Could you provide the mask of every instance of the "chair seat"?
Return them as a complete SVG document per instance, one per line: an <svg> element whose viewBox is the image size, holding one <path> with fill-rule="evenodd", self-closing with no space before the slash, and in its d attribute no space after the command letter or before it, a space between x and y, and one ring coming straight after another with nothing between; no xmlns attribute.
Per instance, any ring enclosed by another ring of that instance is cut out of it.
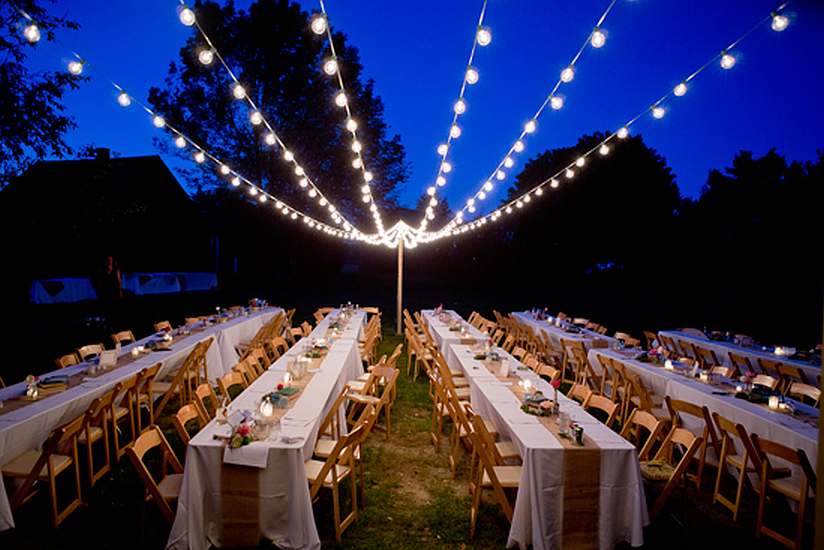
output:
<svg viewBox="0 0 824 550"><path fill-rule="evenodd" d="M314 483L317 478L320 474L326 462L311 459L305 462L305 470L309 483ZM334 475L338 481L346 477L350 471L349 467L340 465L338 464L328 472L327 476L323 481L324 486L329 487L333 485Z"/></svg>
<svg viewBox="0 0 824 550"><path fill-rule="evenodd" d="M27 477L34 467L41 455L40 451L33 450L25 452L2 467L2 474L6 476L13 477L23 478ZM54 466L55 474L59 474L67 467L72 464L72 457L64 455L52 454L51 459ZM48 466L46 463L38 476L39 480L48 480Z"/></svg>
<svg viewBox="0 0 824 550"><path fill-rule="evenodd" d="M337 441L332 439L318 439L316 442L314 453L316 455L323 458L327 458L331 455L332 451L337 443Z"/></svg>
<svg viewBox="0 0 824 550"><path fill-rule="evenodd" d="M116 406L114 408L114 416L115 420L119 420L123 418L129 414L129 410L130 409L122 407Z"/></svg>
<svg viewBox="0 0 824 550"><path fill-rule="evenodd" d="M507 488L513 488L519 486L520 479L522 470L522 466L494 466L493 469L502 487ZM484 470L482 482L482 486L487 487L491 486L491 481L486 470Z"/></svg>
<svg viewBox="0 0 824 550"><path fill-rule="evenodd" d="M640 461L640 467L642 476L645 480L652 481L666 481L670 479L674 473L676 468L672 465L662 459L657 460L647 461Z"/></svg>
<svg viewBox="0 0 824 550"><path fill-rule="evenodd" d="M363 404L372 404L376 405L380 402L380 398L374 396L357 394L353 393L347 393L347 397L352 401Z"/></svg>
<svg viewBox="0 0 824 550"><path fill-rule="evenodd" d="M468 400L470 397L470 389L467 385L466 387L460 387L456 388L455 393L456 397L460 400Z"/></svg>
<svg viewBox="0 0 824 550"><path fill-rule="evenodd" d="M152 385L152 394L166 394L170 390L172 386L172 382L164 381L154 381Z"/></svg>
<svg viewBox="0 0 824 550"><path fill-rule="evenodd" d="M468 387L469 385L469 380L462 376L453 376L453 385L457 388Z"/></svg>
<svg viewBox="0 0 824 550"><path fill-rule="evenodd" d="M802 487L801 478L798 476L792 476L775 479L771 479L768 484L770 488L779 492L796 500L800 500Z"/></svg>
<svg viewBox="0 0 824 550"><path fill-rule="evenodd" d="M347 382L347 386L350 391L357 392L362 392L365 387L367 381L355 380L351 380Z"/></svg>
<svg viewBox="0 0 824 550"><path fill-rule="evenodd" d="M170 474L163 478L158 485L160 492L166 500L177 500L179 497L184 476L184 474L179 474Z"/></svg>
<svg viewBox="0 0 824 550"><path fill-rule="evenodd" d="M91 442L95 442L99 440L103 436L103 432L102 428L98 427L90 427L89 432L89 437ZM85 444L87 443L87 435L84 429L80 434L78 438L78 443Z"/></svg>
<svg viewBox="0 0 824 550"><path fill-rule="evenodd" d="M499 453L504 460L518 458L520 457L520 455L516 445L510 441L502 441L500 442L496 442L495 445Z"/></svg>

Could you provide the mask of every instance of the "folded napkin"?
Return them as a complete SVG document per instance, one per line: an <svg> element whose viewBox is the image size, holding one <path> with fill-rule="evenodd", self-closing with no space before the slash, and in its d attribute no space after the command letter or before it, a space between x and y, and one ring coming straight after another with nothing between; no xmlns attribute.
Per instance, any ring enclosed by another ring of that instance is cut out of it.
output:
<svg viewBox="0 0 824 550"><path fill-rule="evenodd" d="M250 444L234 449L227 445L224 450L223 462L229 464L259 468L266 468L267 464L269 445L263 442L252 442Z"/></svg>

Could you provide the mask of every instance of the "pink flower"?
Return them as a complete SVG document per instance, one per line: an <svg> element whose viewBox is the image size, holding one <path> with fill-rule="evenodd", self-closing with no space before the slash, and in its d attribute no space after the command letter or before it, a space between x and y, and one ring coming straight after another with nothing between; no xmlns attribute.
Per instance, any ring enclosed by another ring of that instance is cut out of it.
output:
<svg viewBox="0 0 824 550"><path fill-rule="evenodd" d="M754 378L756 375L756 373L751 371L747 371L746 374L746 376L750 378Z"/></svg>
<svg viewBox="0 0 824 550"><path fill-rule="evenodd" d="M557 379L553 381L552 380L551 385L556 389L558 389L560 387L561 383L560 379Z"/></svg>
<svg viewBox="0 0 824 550"><path fill-rule="evenodd" d="M246 424L242 424L238 427L237 432L237 434L244 437L250 433L250 427Z"/></svg>

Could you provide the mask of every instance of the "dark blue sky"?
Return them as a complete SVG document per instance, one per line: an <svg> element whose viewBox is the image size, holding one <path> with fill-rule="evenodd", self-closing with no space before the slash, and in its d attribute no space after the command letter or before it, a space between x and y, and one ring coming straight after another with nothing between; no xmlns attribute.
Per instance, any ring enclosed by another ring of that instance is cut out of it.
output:
<svg viewBox="0 0 824 550"><path fill-rule="evenodd" d="M666 159L684 196L697 198L710 170L729 167L737 150L752 150L757 157L773 148L790 160L814 160L822 146L822 81L824 73L824 10L818 2L803 0L791 2L784 12L794 14L790 28L778 34L765 22L736 47L737 63L730 71L713 62L692 83L686 96L666 99L667 114L659 121L646 113L630 129ZM619 129L776 9L781 3L759 0L693 0L689 1L617 0L602 26L609 34L604 48L586 48L576 64L576 79L560 88L567 101L559 112L547 108L505 182L520 171L525 161L547 149L574 145L582 134ZM382 97L390 132L400 134L414 172L403 198L410 207L433 181L440 161L435 148L445 140L483 2L474 0L381 0L326 0L332 27L347 34L350 42L359 48L366 75L374 79L377 93ZM477 51L474 64L480 71L480 81L466 91L467 112L460 119L464 135L453 143L450 159L454 167L446 191L452 207L460 207L490 175L517 138L525 122L534 115L609 4L609 0L489 0L485 20L494 35L491 45ZM169 65L192 30L178 23L175 0L138 0L130 2L58 0L54 11L82 24L82 30L61 32L60 39L144 103L150 86L161 86ZM112 86L89 70L93 80L67 96L66 105L79 126L67 137L71 145L94 143L127 156L157 154L151 138L160 135L139 106L119 107ZM69 53L54 44L42 44L31 58L32 67L64 68ZM500 185L487 202L494 205L505 195ZM319 3L303 2L304 10L317 10ZM166 158L172 168L181 161Z"/></svg>

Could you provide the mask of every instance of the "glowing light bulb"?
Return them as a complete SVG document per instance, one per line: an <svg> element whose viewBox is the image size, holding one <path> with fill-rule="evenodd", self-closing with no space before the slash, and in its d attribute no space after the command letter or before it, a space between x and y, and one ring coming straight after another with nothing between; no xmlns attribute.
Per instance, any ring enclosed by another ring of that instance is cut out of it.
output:
<svg viewBox="0 0 824 550"><path fill-rule="evenodd" d="M277 142L275 134L271 132L270 132L265 135L264 141L265 140L266 145L274 146Z"/></svg>
<svg viewBox="0 0 824 550"><path fill-rule="evenodd" d="M686 82L683 82L679 84L674 88L674 93L675 95L680 97L685 95L687 91L687 87Z"/></svg>
<svg viewBox="0 0 824 550"><path fill-rule="evenodd" d="M178 136L174 141L175 145L179 148L183 148L185 147L187 142L186 141L184 137L180 136Z"/></svg>
<svg viewBox="0 0 824 550"><path fill-rule="evenodd" d="M569 179L571 179L573 178L575 174L573 170L569 169L568 168L565 172L565 176Z"/></svg>
<svg viewBox="0 0 824 550"><path fill-rule="evenodd" d="M259 200L261 203L265 203L268 199L266 195L261 195L259 199Z"/></svg>
<svg viewBox="0 0 824 550"><path fill-rule="evenodd" d="M131 99L129 95L124 91L118 95L118 102L121 106L126 107L130 105L131 101Z"/></svg>
<svg viewBox="0 0 824 550"><path fill-rule="evenodd" d="M484 190L488 192L492 191L493 187L493 185L491 181L487 181L484 186Z"/></svg>
<svg viewBox="0 0 824 550"><path fill-rule="evenodd" d="M370 196L365 194L365 195L362 196L362 199L364 203L368 203L370 200Z"/></svg>
<svg viewBox="0 0 824 550"><path fill-rule="evenodd" d="M616 134L618 138L623 139L627 137L629 133L627 127L623 127L618 130Z"/></svg>
<svg viewBox="0 0 824 550"><path fill-rule="evenodd" d="M492 39L491 30L487 27L479 27L477 31L476 40L477 38L477 43L481 46L486 46L490 44Z"/></svg>
<svg viewBox="0 0 824 550"><path fill-rule="evenodd" d="M550 185L553 188L557 188L559 185L559 181L556 179L552 179Z"/></svg>
<svg viewBox="0 0 824 550"><path fill-rule="evenodd" d="M605 144L601 146L599 150L599 153L603 156L607 155L610 151L610 148Z"/></svg>
<svg viewBox="0 0 824 550"><path fill-rule="evenodd" d="M505 172L501 170L497 170L495 175L498 180L503 180L504 178L505 180L506 174Z"/></svg>
<svg viewBox="0 0 824 550"><path fill-rule="evenodd" d="M535 132L536 128L536 123L534 119L529 121L525 124L524 131L527 133L531 133Z"/></svg>
<svg viewBox="0 0 824 550"><path fill-rule="evenodd" d="M314 16L311 22L311 28L313 32L317 35L321 35L325 33L327 28L327 22L325 16L321 14Z"/></svg>
<svg viewBox="0 0 824 550"><path fill-rule="evenodd" d="M454 112L459 115L465 113L466 109L466 104L464 100L462 99L458 99L460 100L456 101L453 107Z"/></svg>
<svg viewBox="0 0 824 550"><path fill-rule="evenodd" d="M475 199L473 198L469 198L467 202L467 206L471 206L475 204Z"/></svg>
<svg viewBox="0 0 824 550"><path fill-rule="evenodd" d="M789 23L789 19L785 16L779 14L773 11L773 17L771 25L772 29L778 32L780 32L786 29Z"/></svg>
<svg viewBox="0 0 824 550"><path fill-rule="evenodd" d="M591 38L591 44L594 48L598 48L602 47L605 43L606 39L606 35L603 31L596 27L593 32Z"/></svg>
<svg viewBox="0 0 824 550"><path fill-rule="evenodd" d="M223 164L221 164L219 168L219 172L223 175L227 175L229 174L231 170L230 169L227 165Z"/></svg>
<svg viewBox="0 0 824 550"><path fill-rule="evenodd" d="M335 98L335 102L338 107L344 107L346 106L348 101L345 93L341 91L336 94Z"/></svg>
<svg viewBox="0 0 824 550"><path fill-rule="evenodd" d="M362 194L368 194L370 193L370 189L369 185L363 185L361 189Z"/></svg>
<svg viewBox="0 0 824 550"><path fill-rule="evenodd" d="M724 50L720 63L722 68L727 69L731 69L735 65L736 61L735 57L725 51Z"/></svg>
<svg viewBox="0 0 824 550"><path fill-rule="evenodd" d="M561 80L566 83L572 81L574 77L574 69L572 65L570 65L561 72Z"/></svg>
<svg viewBox="0 0 824 550"><path fill-rule="evenodd" d="M325 198L322 197L319 201L320 206L326 206L328 202Z"/></svg>
<svg viewBox="0 0 824 550"><path fill-rule="evenodd" d="M653 108L652 113L655 119L662 119L665 113L665 109L661 106L657 106Z"/></svg>
<svg viewBox="0 0 824 550"><path fill-rule="evenodd" d="M209 49L202 49L198 55L198 60L199 58L200 63L206 66L210 65L213 61L214 57L213 51Z"/></svg>
<svg viewBox="0 0 824 550"><path fill-rule="evenodd" d="M206 160L206 156L205 155L202 151L199 151L195 153L194 158L195 162L199 164L201 164Z"/></svg>
<svg viewBox="0 0 824 550"><path fill-rule="evenodd" d="M445 177L441 176L438 176L436 179L436 184L439 186L443 186L446 184L446 180Z"/></svg>
<svg viewBox="0 0 824 550"><path fill-rule="evenodd" d="M79 61L73 61L68 63L68 69L71 74L76 75L81 75L83 68L83 64Z"/></svg>
<svg viewBox="0 0 824 550"><path fill-rule="evenodd" d="M438 201L435 197L431 198L429 202L430 206L434 207L437 206L438 202Z"/></svg>
<svg viewBox="0 0 824 550"><path fill-rule="evenodd" d="M373 177L373 175L371 172L367 171L366 170L363 174L363 177L366 182L368 182L372 181Z"/></svg>
<svg viewBox="0 0 824 550"><path fill-rule="evenodd" d="M259 125L263 122L263 118L262 114L258 111L253 111L251 115L250 116L250 120L251 124L255 125Z"/></svg>
<svg viewBox="0 0 824 550"><path fill-rule="evenodd" d="M516 203L516 207L518 208L522 208L523 206L523 202L520 200L519 199Z"/></svg>
<svg viewBox="0 0 824 550"><path fill-rule="evenodd" d="M317 192L313 187L308 193L308 194L311 198L315 198L317 196Z"/></svg>
<svg viewBox="0 0 824 550"><path fill-rule="evenodd" d="M354 140L352 143L351 148L353 152L357 153L361 152L362 148L362 144L357 140Z"/></svg>
<svg viewBox="0 0 824 550"><path fill-rule="evenodd" d="M323 69L326 74L331 76L337 73L338 69L338 62L334 59L330 59L323 64Z"/></svg>
<svg viewBox="0 0 824 550"><path fill-rule="evenodd" d="M561 96L557 96L553 95L550 100L550 104L553 109L555 110L559 110L563 107L564 101L564 100Z"/></svg>
<svg viewBox="0 0 824 550"><path fill-rule="evenodd" d="M346 126L347 130L354 133L357 129L358 126L356 121L354 119L350 118L348 120L347 118Z"/></svg>
<svg viewBox="0 0 824 550"><path fill-rule="evenodd" d="M454 139L460 137L461 133L461 129L458 125L454 124L453 124L450 129L450 136Z"/></svg>
<svg viewBox="0 0 824 550"><path fill-rule="evenodd" d="M524 150L525 146L522 140L517 140L513 147L514 151L518 152L522 152Z"/></svg>
<svg viewBox="0 0 824 550"><path fill-rule="evenodd" d="M538 187L535 191L535 195L537 196L541 196L543 193L543 189L542 187Z"/></svg>
<svg viewBox="0 0 824 550"><path fill-rule="evenodd" d="M480 191L477 196L479 200L484 200L486 197L486 193L482 191Z"/></svg>
<svg viewBox="0 0 824 550"><path fill-rule="evenodd" d="M525 203L529 203L531 200L531 196L529 195L525 195L523 200L524 200Z"/></svg>
<svg viewBox="0 0 824 550"><path fill-rule="evenodd" d="M309 183L307 178L304 177L299 180L299 186L304 189L307 187Z"/></svg>
<svg viewBox="0 0 824 550"><path fill-rule="evenodd" d="M238 83L233 86L232 91L233 96L237 99L242 99L246 97L246 92L243 86Z"/></svg>
<svg viewBox="0 0 824 550"><path fill-rule="evenodd" d="M473 205L468 207L468 211L471 213L474 213L476 211L476 207Z"/></svg>
<svg viewBox="0 0 824 550"><path fill-rule="evenodd" d="M362 160L359 156L358 158L355 158L352 162L353 168L357 169L361 169L363 165Z"/></svg>
<svg viewBox="0 0 824 550"><path fill-rule="evenodd" d="M157 128L162 128L165 126L165 122L164 118L156 114L153 118L153 125Z"/></svg>
<svg viewBox="0 0 824 550"><path fill-rule="evenodd" d="M182 24L186 26L192 26L195 22L195 13L187 7L180 11L179 18Z"/></svg>
<svg viewBox="0 0 824 550"><path fill-rule="evenodd" d="M304 169L300 166L299 165L294 168L294 171L297 176L302 176L304 173Z"/></svg>
<svg viewBox="0 0 824 550"><path fill-rule="evenodd" d="M479 74L476 68L470 66L467 69L465 77L467 83L471 85L476 83L479 79Z"/></svg>
<svg viewBox="0 0 824 550"><path fill-rule="evenodd" d="M504 165L506 168L510 168L514 165L514 161L511 157L507 156L504 160Z"/></svg>
<svg viewBox="0 0 824 550"><path fill-rule="evenodd" d="M427 189L427 194L430 196L434 196L436 192L436 187L432 186Z"/></svg>
<svg viewBox="0 0 824 550"><path fill-rule="evenodd" d="M293 212L290 217L291 217L292 220L296 220L298 216L296 212Z"/></svg>
<svg viewBox="0 0 824 550"><path fill-rule="evenodd" d="M35 23L32 23L25 28L23 33L25 38L31 43L36 43L40 40L41 36L40 30Z"/></svg>
<svg viewBox="0 0 824 550"><path fill-rule="evenodd" d="M234 187L238 187L240 185L241 181L239 177L236 176L232 178L231 183Z"/></svg>
<svg viewBox="0 0 824 550"><path fill-rule="evenodd" d="M584 157L579 157L576 161L576 166L581 167L583 167L585 163L585 161Z"/></svg>
<svg viewBox="0 0 824 550"><path fill-rule="evenodd" d="M283 153L283 157L285 161L290 162L294 160L294 155L288 150L284 150Z"/></svg>

